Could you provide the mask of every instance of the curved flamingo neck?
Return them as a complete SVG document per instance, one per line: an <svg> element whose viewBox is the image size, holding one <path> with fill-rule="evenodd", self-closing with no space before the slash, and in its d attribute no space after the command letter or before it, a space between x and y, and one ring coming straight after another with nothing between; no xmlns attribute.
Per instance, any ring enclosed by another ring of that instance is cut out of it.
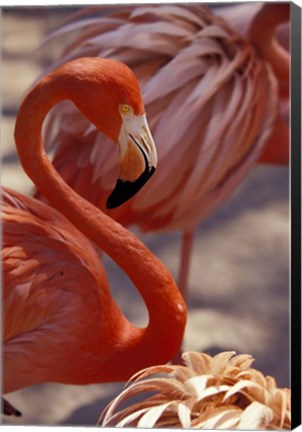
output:
<svg viewBox="0 0 302 432"><path fill-rule="evenodd" d="M256 46L262 57L270 63L277 77L282 81L287 83L289 81L290 71L290 58L288 53L278 42L276 38L276 30L277 26L285 22L289 21L290 9L289 4L265 4L256 15L251 25L249 33L249 40Z"/></svg>
<svg viewBox="0 0 302 432"><path fill-rule="evenodd" d="M15 140L22 166L28 175L53 206L57 209L75 226L86 236L94 242L106 253L110 256L132 281L142 296L149 313L149 325L144 329L130 328L129 337L121 341L119 352L112 355L106 367L106 380L125 380L138 369L156 363L168 362L179 348L182 340L186 319L186 307L170 273L166 268L134 235L79 195L65 183L48 159L42 144L42 124L49 110L62 99L74 100L72 93L68 94L61 87L60 80L57 76L56 79L43 81L35 86L22 103L17 118L15 130ZM104 311L109 317L111 311Z"/></svg>

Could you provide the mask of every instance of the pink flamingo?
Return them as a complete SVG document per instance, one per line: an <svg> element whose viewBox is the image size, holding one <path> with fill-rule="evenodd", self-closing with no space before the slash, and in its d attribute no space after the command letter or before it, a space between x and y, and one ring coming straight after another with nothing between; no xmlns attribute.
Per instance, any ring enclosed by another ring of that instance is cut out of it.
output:
<svg viewBox="0 0 302 432"><path fill-rule="evenodd" d="M183 234L179 286L185 297L193 237L198 224L213 213L228 197L246 176L257 161L280 163L288 163L288 125L279 111L279 88L288 86L289 55L276 41L276 29L281 22L288 20L288 5L266 5L262 10L257 4L239 16L241 25L249 20L245 27L246 37L241 37L223 19L216 16L207 8L198 4L183 5L121 6L110 7L96 7L84 9L74 16L84 19L69 23L53 34L50 38L75 32L75 37L52 67L73 58L88 55L117 58L128 64L139 78L150 124L157 143L160 163L157 171L143 191L116 210L106 210L105 198L112 187L118 168L116 157L103 136L89 125L71 105L58 106L53 119L60 122L57 130L51 120L46 136L47 147L55 146L54 165L64 178L77 192L125 225L136 224L143 232L181 230ZM238 9L230 7L228 11L228 20L238 26ZM282 75L276 67L282 64ZM269 63L273 65L274 74Z"/></svg>
<svg viewBox="0 0 302 432"><path fill-rule="evenodd" d="M53 206L5 188L2 195L3 227L4 328L3 361L4 370L3 391L7 393L38 383L51 382L82 384L128 380L131 374L145 366L170 360L180 347L186 322L186 307L169 271L134 235L72 190L63 180L49 161L42 146L41 133L43 121L49 110L62 99L70 99L96 127L117 144L120 155L121 174L124 181L122 187L127 197L129 186L131 195L137 178L142 186L141 175L156 165L156 151L146 120L138 82L130 69L118 61L95 58L82 58L66 64L39 82L30 92L21 105L16 122L15 137L18 153L24 170ZM111 296L105 272L91 241L93 241L118 264L130 278L142 296L149 311L149 325L145 328L137 328L127 320ZM124 196L113 195L115 205L124 200ZM18 414L6 401L7 413Z"/></svg>

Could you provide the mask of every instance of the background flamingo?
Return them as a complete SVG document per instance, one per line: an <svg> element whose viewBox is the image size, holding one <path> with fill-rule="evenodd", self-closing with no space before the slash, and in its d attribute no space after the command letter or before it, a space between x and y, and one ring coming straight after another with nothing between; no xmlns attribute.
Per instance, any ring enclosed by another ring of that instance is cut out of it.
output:
<svg viewBox="0 0 302 432"><path fill-rule="evenodd" d="M254 168L230 199L198 228L191 264L189 305L190 313L184 346L186 350L213 352L234 349L238 352L250 352L257 359L256 367L266 373L273 374L281 386L288 386L288 298L287 294L288 272L288 167L277 168L265 166ZM52 29L74 9L48 7L32 15L27 8L5 10L3 14L3 75L2 182L29 195L32 185L22 173L14 156L11 127L14 123L14 111L22 94L38 75L40 70L53 59L58 57L63 39L58 38L46 49L36 53L32 52L42 38L45 30L42 15L47 15ZM24 412L21 420L9 418L2 420L11 424L95 425L101 408L123 388L117 383L91 386L72 386L55 384L39 385L11 394L10 400ZM114 296L129 319L141 327L146 324L146 318L140 300L117 267L105 257L104 261ZM158 235L146 233L143 240L169 267L176 274L178 260L176 253L181 235L177 231ZM246 15L241 12L252 5L237 5L237 18L244 28ZM224 7L230 13L236 9L232 6ZM114 289L118 286L123 286L123 290ZM216 14L221 8L215 8Z"/></svg>
<svg viewBox="0 0 302 432"><path fill-rule="evenodd" d="M86 8L75 14L74 20L57 31L51 38L75 34L59 58L49 68L55 67L66 60L87 54L121 59L133 68L140 80L151 127L158 143L160 164L155 176L141 194L110 214L124 225L136 224L143 232L180 230L184 233L179 282L180 289L185 294L193 235L199 222L211 215L242 181L259 158L266 162L288 163L288 125L278 110L278 85L283 94L283 104L288 104L289 54L276 42L276 27L289 19L289 5L256 5L242 18L249 21L246 38L242 39L227 22L216 16L205 5L185 5L118 6L108 13L108 7ZM89 126L70 105L57 107L54 118L58 123L58 129L51 120L46 137L47 146L56 148L53 163L68 183L84 197L105 210L104 198L112 187L117 167L116 158L110 146L98 145L104 138ZM279 85L264 60L268 60L280 82ZM74 152L76 142L79 150ZM233 20L237 17L234 9ZM258 49L255 56L254 46Z"/></svg>
<svg viewBox="0 0 302 432"><path fill-rule="evenodd" d="M122 148L125 143L121 131L127 135L129 131L139 140L142 133L140 129L129 126L132 118L137 126L143 113L143 105L135 76L127 67L117 61L85 58L67 64L38 83L27 96L20 108L16 122L15 137L21 162L26 172L55 208L9 190L3 192L4 249L2 253L4 293L4 365L3 392L7 393L42 382L62 382L72 384L87 384L99 382L126 381L135 370L159 361L168 362L177 351L182 341L186 318L186 308L172 277L164 266L136 237L71 190L55 171L45 155L41 142L42 123L47 113L59 100L68 98L74 102L91 121ZM133 326L124 316L111 296L104 270L90 242L85 235L103 249L129 276L146 302L150 319L148 326L144 329ZM123 171L129 176L139 157L132 148L131 161ZM133 108L133 114L124 119L124 106ZM145 137L145 147L153 141ZM144 134L148 125L144 122Z"/></svg>

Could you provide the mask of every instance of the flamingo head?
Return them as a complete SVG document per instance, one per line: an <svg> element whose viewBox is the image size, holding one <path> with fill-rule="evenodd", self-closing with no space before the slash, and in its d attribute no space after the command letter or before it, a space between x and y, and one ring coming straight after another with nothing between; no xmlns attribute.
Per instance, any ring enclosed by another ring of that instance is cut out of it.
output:
<svg viewBox="0 0 302 432"><path fill-rule="evenodd" d="M111 59L89 58L81 58L70 62L62 67L66 69L67 76L72 69L73 80L66 80L66 90L70 98L84 115L103 133L109 137L117 146L119 158L120 173L114 189L107 200L107 208L112 209L122 204L138 192L153 174L157 166L157 151L147 121L138 81L131 69L121 62Z"/></svg>
<svg viewBox="0 0 302 432"><path fill-rule="evenodd" d="M157 164L157 152L147 121L145 114L135 114L133 105L123 103L119 105L119 112L122 120L119 135L117 140L119 152L119 156L120 174L115 187L107 201L107 208L114 208L130 198L139 191L144 184L148 181L155 171Z"/></svg>

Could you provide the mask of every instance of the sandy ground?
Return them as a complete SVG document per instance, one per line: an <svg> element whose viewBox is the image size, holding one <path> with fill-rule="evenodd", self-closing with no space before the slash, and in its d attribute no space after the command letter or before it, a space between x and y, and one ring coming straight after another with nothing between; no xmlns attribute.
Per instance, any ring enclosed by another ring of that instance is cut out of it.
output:
<svg viewBox="0 0 302 432"><path fill-rule="evenodd" d="M274 376L281 387L289 385L289 169L285 167L273 167L264 166L254 168L248 178L218 212L200 226L195 242L189 283L190 291L188 303L189 311L188 323L183 349L204 351L214 353L224 350L234 350L239 353L250 353L256 360L254 365L266 374ZM2 95L3 113L1 125L2 163L2 183L25 193L30 193L31 185L22 172L14 151L13 128L17 107L24 93L50 59L60 51L61 46L54 46L37 54L33 52L44 35L59 24L71 10L48 8L42 11L28 8L24 10L6 10L2 16ZM24 413L21 419L4 418L2 423L25 425L95 425L101 411L106 405L123 387L123 383L82 387L53 384L39 385L8 395L7 399ZM133 288L111 261L105 260L114 297L130 319L139 324L146 322L146 314L143 304ZM180 233L173 233L165 235L145 235L143 240L157 256L165 262L175 277L177 273Z"/></svg>

